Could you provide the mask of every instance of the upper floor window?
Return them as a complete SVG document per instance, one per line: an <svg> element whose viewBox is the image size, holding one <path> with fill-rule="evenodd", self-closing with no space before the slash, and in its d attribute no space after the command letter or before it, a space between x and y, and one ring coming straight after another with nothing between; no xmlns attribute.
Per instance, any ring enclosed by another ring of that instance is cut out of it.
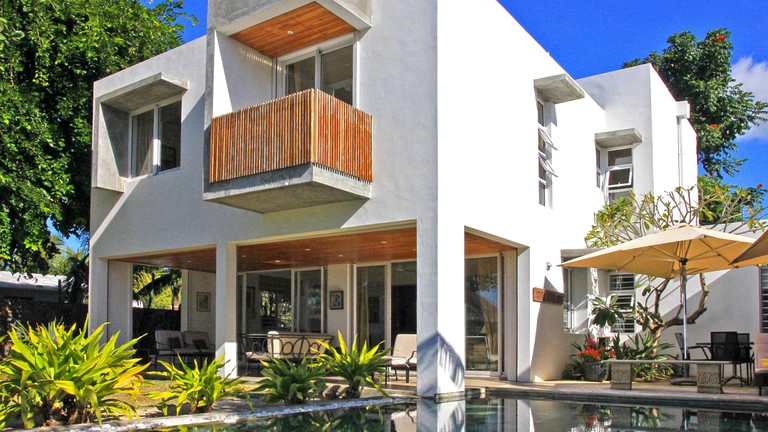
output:
<svg viewBox="0 0 768 432"><path fill-rule="evenodd" d="M131 176L137 176L148 175L175 168L180 167L181 135L181 101L176 101L164 105L160 105L134 113L131 117Z"/></svg>
<svg viewBox="0 0 768 432"><path fill-rule="evenodd" d="M557 177L552 165L553 153L556 149L550 136L548 130L548 116L546 112L547 107L541 102L537 100L538 136L538 190L539 204L543 206L552 207L552 191L553 177Z"/></svg>
<svg viewBox="0 0 768 432"><path fill-rule="evenodd" d="M604 180L608 201L610 202L623 196L629 196L633 186L633 169L632 148L624 148L622 149L613 149L607 151L607 163Z"/></svg>
<svg viewBox="0 0 768 432"><path fill-rule="evenodd" d="M312 52L284 61L284 94L287 95L313 88L319 89L351 105L353 104L353 48L351 44L340 48L337 46L333 48L325 49L317 48Z"/></svg>

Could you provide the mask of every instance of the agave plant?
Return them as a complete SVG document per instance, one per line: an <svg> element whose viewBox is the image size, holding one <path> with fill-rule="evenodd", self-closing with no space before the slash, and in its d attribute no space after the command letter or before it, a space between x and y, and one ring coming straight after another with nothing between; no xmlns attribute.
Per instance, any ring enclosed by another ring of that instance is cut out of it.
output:
<svg viewBox="0 0 768 432"><path fill-rule="evenodd" d="M259 383L255 390L265 393L264 402L284 402L288 404L300 404L320 394L326 387L324 379L326 372L325 368L320 364L312 362L305 357L300 363L296 364L280 359L274 359L269 362L261 362L264 367L261 374L266 378Z"/></svg>
<svg viewBox="0 0 768 432"><path fill-rule="evenodd" d="M347 345L341 333L338 331L339 348L331 347L328 343L320 341L326 352L319 355L319 360L325 365L329 372L336 374L347 381L348 386L344 393L344 398L359 398L364 388L369 385L385 396L388 396L381 386L379 381L385 372L385 367L388 362L385 351L379 351L381 343L369 349L366 341L361 348L357 349L357 336L353 340L351 347ZM373 379L377 373L380 377L378 382Z"/></svg>
<svg viewBox="0 0 768 432"><path fill-rule="evenodd" d="M196 413L211 412L214 403L224 397L240 395L244 395L250 406L250 399L241 386L241 380L221 376L217 373L224 365L223 356L208 362L207 358L200 366L196 359L192 367L188 366L181 361L181 369L177 368L172 364L160 360L160 364L167 370L151 373L168 378L171 382L169 390L157 392L149 392L146 396L160 401L162 412L167 415L169 403L174 402L176 406L176 414L178 415L184 403L188 403L191 412Z"/></svg>
<svg viewBox="0 0 768 432"><path fill-rule="evenodd" d="M139 359L132 358L135 339L118 346L116 334L104 344L100 343L106 323L101 325L89 335L75 325L68 328L61 324L52 323L47 326L29 327L23 330L12 328L8 335L12 345L9 356L0 363L0 374L3 378L0 384L0 427L5 427L9 421L20 418L26 428L60 424L73 424L90 422L96 419L101 423L103 415L132 417L137 415L135 406L117 396L122 394L137 395L143 381L140 374L148 365L138 365Z"/></svg>

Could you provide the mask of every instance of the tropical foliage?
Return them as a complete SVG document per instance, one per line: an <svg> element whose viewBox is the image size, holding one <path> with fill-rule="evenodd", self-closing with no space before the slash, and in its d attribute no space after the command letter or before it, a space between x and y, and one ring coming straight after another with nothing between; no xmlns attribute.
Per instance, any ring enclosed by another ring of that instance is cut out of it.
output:
<svg viewBox="0 0 768 432"><path fill-rule="evenodd" d="M166 309L178 309L181 299L181 274L180 270L167 268L161 268L137 265L134 267L133 282L134 300L140 300L145 308Z"/></svg>
<svg viewBox="0 0 768 432"><path fill-rule="evenodd" d="M137 395L142 383L140 374L147 365L137 365L138 359L134 359L132 347L136 340L117 346L118 335L113 335L103 346L100 341L104 334L105 323L89 335L74 325L68 328L54 322L46 326L13 328L8 335L12 343L9 356L0 363L0 376L4 377L0 384L0 427L4 427L15 419L20 419L26 428L64 424L72 424L90 422L96 419L101 423L104 415L113 416L121 415L131 417L136 415L135 407L119 395Z"/></svg>
<svg viewBox="0 0 768 432"><path fill-rule="evenodd" d="M301 404L308 400L320 395L326 386L325 379L326 371L323 365L304 358L299 364L279 359L274 359L269 362L262 361L264 379L257 384L256 391L263 393L265 402L283 402L287 404Z"/></svg>
<svg viewBox="0 0 768 432"><path fill-rule="evenodd" d="M683 223L698 225L703 216L726 232L741 233L760 230L764 228L762 221L766 209L750 195L724 193L719 187L712 190L701 188L698 194L696 188L678 188L673 191L658 196L650 193L638 197L634 194L617 200L605 206L595 214L595 222L585 239L588 247L597 248L608 247ZM682 308L678 308L671 317L664 318L661 313L661 300L669 295L670 279L646 278L642 286L642 298L636 299L634 315L635 322L657 339L663 330L683 323ZM699 278L701 293L697 307L689 309L688 324L693 324L706 310L706 302L709 294L705 274L700 274ZM712 207L717 207L717 211L712 211Z"/></svg>
<svg viewBox="0 0 768 432"><path fill-rule="evenodd" d="M224 397L242 395L251 403L246 392L242 389L240 380L220 376L218 372L224 366L223 357L208 361L206 358L200 366L195 359L193 366L187 366L180 358L181 369L177 368L172 364L162 361L160 362L166 371L152 372L152 374L168 378L171 382L169 390L148 393L149 397L160 401L160 406L163 412L167 415L169 403L175 403L177 416L185 403L189 405L190 411L194 413L210 412L213 408L214 403Z"/></svg>
<svg viewBox="0 0 768 432"><path fill-rule="evenodd" d="M388 396L380 385L380 381L385 372L385 365L387 364L386 351L379 350L381 343L369 349L366 341L360 349L355 338L351 345L347 345L341 333L338 331L339 348L332 347L326 342L320 342L327 351L320 354L319 359L329 371L347 380L348 387L344 392L344 398L359 398L364 388L369 385L377 390L382 394ZM374 380L375 374L379 374L379 382Z"/></svg>
<svg viewBox="0 0 768 432"><path fill-rule="evenodd" d="M734 175L744 160L735 157L738 148L735 140L753 126L766 119L768 112L768 103L755 100L753 93L743 90L742 85L733 80L731 62L733 46L730 40L731 33L725 29L715 29L699 40L689 31L674 34L667 39L668 46L660 53L652 52L648 57L627 62L623 67L629 67L644 63L652 63L676 100L688 100L691 105L690 122L698 136L698 161L710 176L722 178L723 174Z"/></svg>
<svg viewBox="0 0 768 432"><path fill-rule="evenodd" d="M49 231L48 223L65 235L82 234L88 231L90 192L92 85L94 81L179 45L183 15L180 0L157 0L149 8L134 0L0 0L0 112L0 223L0 265L8 270L48 273L48 259L57 253Z"/></svg>

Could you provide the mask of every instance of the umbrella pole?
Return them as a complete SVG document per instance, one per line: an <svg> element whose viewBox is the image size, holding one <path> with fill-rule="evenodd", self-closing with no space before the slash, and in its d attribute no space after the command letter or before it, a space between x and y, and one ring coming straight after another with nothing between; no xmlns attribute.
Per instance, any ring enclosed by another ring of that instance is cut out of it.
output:
<svg viewBox="0 0 768 432"><path fill-rule="evenodd" d="M683 350L684 360L689 360L688 345L687 322L687 294L686 287L687 283L686 268L686 264L687 260L683 259L681 262L681 271L680 280L683 311Z"/></svg>

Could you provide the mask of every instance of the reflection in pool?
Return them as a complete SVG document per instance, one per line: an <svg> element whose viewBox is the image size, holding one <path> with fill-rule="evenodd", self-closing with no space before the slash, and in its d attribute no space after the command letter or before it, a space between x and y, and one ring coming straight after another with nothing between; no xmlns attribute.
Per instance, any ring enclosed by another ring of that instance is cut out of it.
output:
<svg viewBox="0 0 768 432"><path fill-rule="evenodd" d="M359 409L342 409L243 421L231 424L209 424L181 429L185 431L222 431L226 430L271 431L395 431L399 432L422 431L557 431L567 432L688 430L693 431L768 431L768 413L724 412L706 409L679 408L662 406L654 407L579 403L563 401L498 398L484 398L467 401L447 402L438 404L424 400L412 405L400 404Z"/></svg>

